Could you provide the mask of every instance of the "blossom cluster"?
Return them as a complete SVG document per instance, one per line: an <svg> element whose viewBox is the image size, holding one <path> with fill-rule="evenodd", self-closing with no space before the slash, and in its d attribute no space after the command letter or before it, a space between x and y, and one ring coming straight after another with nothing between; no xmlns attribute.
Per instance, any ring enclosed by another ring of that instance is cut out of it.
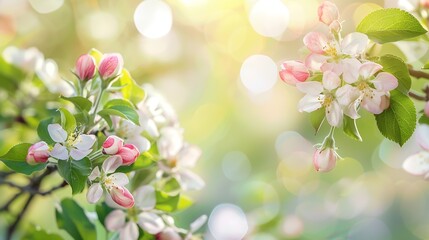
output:
<svg viewBox="0 0 429 240"><path fill-rule="evenodd" d="M96 51L89 54L81 55L77 60L73 72L77 79L74 83L58 78L58 82L44 82L48 89L54 85L57 91L52 92L66 94L72 98L85 99L91 104L91 108L74 115L70 113L73 109L61 109L61 119L55 120L46 126L46 132L49 137L30 146L25 161L32 166L43 164L52 165L59 169L63 162L79 164L86 161L90 164L90 174L85 177L89 187L86 194L88 203L96 204L103 200L110 207L110 213L105 217L104 225L108 231L119 232L120 239L139 239L139 226L146 233L153 235L158 239L195 239L195 233L206 221L207 217L203 215L190 225L189 230L176 227L173 218L161 208L157 207L157 195L163 192L162 185L168 182L178 183L179 188L167 196L175 197L189 190L200 190L205 184L201 177L191 171L201 156L201 149L185 141L184 132L172 107L151 85L144 84L141 89L144 93L139 101L132 102L126 98L121 90L127 85L120 86L125 69L122 56L118 53L102 54ZM23 50L12 47L5 50L3 55L6 60L25 71L34 72L39 75L43 65L43 55L35 48ZM156 173L141 184L133 180L140 172L142 163ZM119 105L106 116L103 112L103 106L119 103L124 105ZM136 113L137 120L132 118L127 115L131 111ZM79 114L85 116L84 120L76 120ZM73 183L70 179L64 178L73 187ZM75 121L79 124L71 124L69 123ZM131 87L140 88L136 85ZM68 92L71 87L72 93Z"/></svg>
<svg viewBox="0 0 429 240"><path fill-rule="evenodd" d="M368 37L364 33L354 32L342 37L341 33L342 24L337 6L329 1L324 1L318 8L319 21L327 27L329 33L315 32L310 32L306 34L303 40L305 46L310 52L303 62L290 60L283 62L279 73L282 80L286 83L294 86L306 95L298 102L298 111L310 113L320 109L324 111L325 119L332 128L331 132L314 155L314 165L317 171L331 171L335 166L337 157L335 143L333 136L333 129L341 126L345 117L356 120L361 117L358 111L362 108L373 114L380 114L390 106L390 91L398 87L398 79L393 75L383 71L383 66L367 58L365 53L369 43Z"/></svg>

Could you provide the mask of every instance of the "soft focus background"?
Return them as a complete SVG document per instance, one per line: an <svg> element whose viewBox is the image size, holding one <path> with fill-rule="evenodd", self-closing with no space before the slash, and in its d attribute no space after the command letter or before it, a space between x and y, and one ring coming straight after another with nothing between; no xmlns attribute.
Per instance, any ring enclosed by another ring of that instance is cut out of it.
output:
<svg viewBox="0 0 429 240"><path fill-rule="evenodd" d="M0 51L11 44L20 47L38 47L47 57L57 61L63 77L70 77L76 58L94 47L103 52L119 52L124 56L125 65L139 83L151 83L171 102L179 114L187 139L203 148L203 156L196 170L205 180L207 184L204 190L192 194L197 202L194 206L177 216L179 226L185 226L202 213L210 216L206 239L214 239L227 232L253 240L296 239L429 239L429 184L420 178L408 175L400 167L407 156L419 150L413 138L401 149L393 143L382 138L377 129L373 117L366 115L358 123L364 142L357 142L348 138L339 130L336 135L339 154L344 158L332 172L325 174L315 172L312 165L313 145L322 141L327 131L326 125L316 137L307 116L298 112L296 106L301 94L294 88L282 83L278 78L277 68L283 60L302 59L305 55L302 39L306 32L324 27L317 20L317 8L321 0L139 0L120 1L88 0L0 0ZM413 10L413 1L377 1L335 0L344 21L344 33L352 32L362 18L370 12L382 7L399 6ZM70 188L55 192L53 197L41 197L32 206L25 224L34 223L56 232L54 207L60 198L71 193ZM381 51L399 54L416 66L421 66L421 59L427 60L428 46L419 42L386 45ZM8 139L8 144L22 141L19 136L5 129L0 129L1 139ZM13 195L13 191L0 187L1 197ZM0 217L0 232L9 219ZM419 89L422 83L416 83L415 89ZM83 193L76 198L84 200Z"/></svg>

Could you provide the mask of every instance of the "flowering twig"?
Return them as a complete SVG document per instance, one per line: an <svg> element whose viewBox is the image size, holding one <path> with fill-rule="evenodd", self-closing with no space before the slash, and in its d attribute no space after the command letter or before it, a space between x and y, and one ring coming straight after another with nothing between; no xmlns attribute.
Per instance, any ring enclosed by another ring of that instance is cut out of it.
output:
<svg viewBox="0 0 429 240"><path fill-rule="evenodd" d="M421 78L429 80L429 73L424 72L422 71L416 70L411 67L409 67L409 74L414 77L418 79L422 79Z"/></svg>

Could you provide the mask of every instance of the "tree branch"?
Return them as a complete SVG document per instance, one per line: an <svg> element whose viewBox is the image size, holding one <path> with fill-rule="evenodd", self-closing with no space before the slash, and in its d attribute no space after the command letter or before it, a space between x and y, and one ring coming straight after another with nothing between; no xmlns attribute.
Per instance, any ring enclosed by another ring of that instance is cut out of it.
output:
<svg viewBox="0 0 429 240"><path fill-rule="evenodd" d="M428 73L421 71L415 70L411 67L409 67L408 70L409 70L409 74L414 77L419 79L423 78L424 79L429 80L429 73Z"/></svg>

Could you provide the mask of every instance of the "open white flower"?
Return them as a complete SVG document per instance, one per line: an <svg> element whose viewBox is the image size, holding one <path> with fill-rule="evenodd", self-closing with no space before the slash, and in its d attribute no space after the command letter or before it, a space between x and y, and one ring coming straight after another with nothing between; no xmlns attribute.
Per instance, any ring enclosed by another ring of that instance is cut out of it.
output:
<svg viewBox="0 0 429 240"><path fill-rule="evenodd" d="M34 72L42 67L44 59L43 54L36 48L20 49L14 46L10 46L5 49L4 50L2 55L5 61L14 65L20 68L25 71L30 72Z"/></svg>
<svg viewBox="0 0 429 240"><path fill-rule="evenodd" d="M182 129L171 127L167 127L162 129L160 137L157 142L158 151L162 159L158 162L161 170L169 174L170 174L178 180L183 190L197 190L203 188L205 185L204 181L196 174L189 170L189 168L193 168L201 155L201 150L197 147L184 142Z"/></svg>
<svg viewBox="0 0 429 240"><path fill-rule="evenodd" d="M424 176L425 179L429 179L429 125L423 124L417 127L416 132L417 142L424 150L417 153L408 157L404 162L402 166L404 170L411 174L420 176Z"/></svg>
<svg viewBox="0 0 429 240"><path fill-rule="evenodd" d="M338 126L342 123L343 115L343 110L341 105L337 98L336 91L340 91L340 89L346 87L344 86L337 90L340 86L341 80L338 75L330 71L326 71L328 72L324 72L323 77L322 83L315 81L311 81L299 83L296 84L297 88L302 92L306 94L299 102L298 107L300 112L312 112L320 108L325 108L326 117L328 122L331 126ZM346 102L343 104L347 104Z"/></svg>
<svg viewBox="0 0 429 240"><path fill-rule="evenodd" d="M52 139L56 143L50 154L53 157L60 160L66 160L70 157L75 160L80 160L87 156L88 154L92 152L92 147L96 140L96 138L94 135L78 134L76 133L69 135L67 133L60 124L48 124L48 130L49 134Z"/></svg>
<svg viewBox="0 0 429 240"><path fill-rule="evenodd" d="M348 74L344 74L343 77L344 81L357 87L353 88L348 88L348 95L355 95L358 90L360 93L359 101L361 106L368 111L375 114L379 114L389 107L389 92L398 86L398 80L392 74L385 72L377 73L382 69L382 65L372 62L365 62L365 63L352 66L347 69Z"/></svg>
<svg viewBox="0 0 429 240"><path fill-rule="evenodd" d="M135 145L140 152L142 153L147 151L150 149L151 145L150 141L145 137L143 135L144 130L145 130L141 125L139 126L128 120L117 117L112 117L115 126L114 128L114 132L113 134L125 140L126 143Z"/></svg>
<svg viewBox="0 0 429 240"><path fill-rule="evenodd" d="M63 95L64 96L70 96L72 95L74 91L71 85L61 78L58 71L58 67L55 61L51 59L46 59L48 60L45 60L41 67L36 70L36 72L38 76L42 81L49 91L53 93L58 93Z"/></svg>
<svg viewBox="0 0 429 240"><path fill-rule="evenodd" d="M92 172L88 178L92 183L88 190L87 195L87 200L91 203L95 203L99 201L103 194L105 189L107 193L109 193L112 200L117 204L122 207L127 208L131 208L134 204L134 198L125 186L130 181L125 173L115 173L117 168L122 165L122 161L121 156L115 155L109 157L104 161L101 170L103 171L100 171L99 167L95 167Z"/></svg>
<svg viewBox="0 0 429 240"><path fill-rule="evenodd" d="M124 212L123 210L119 209L113 211L106 217L105 222L106 228L110 231L118 231L120 235L120 239L138 239L138 226L148 233L154 235L159 233L164 230L165 224L163 220L159 215L161 212L157 210L154 210L156 203L155 189L150 185L140 187L134 192L135 200L134 208L130 211ZM125 222L127 218L129 221Z"/></svg>

